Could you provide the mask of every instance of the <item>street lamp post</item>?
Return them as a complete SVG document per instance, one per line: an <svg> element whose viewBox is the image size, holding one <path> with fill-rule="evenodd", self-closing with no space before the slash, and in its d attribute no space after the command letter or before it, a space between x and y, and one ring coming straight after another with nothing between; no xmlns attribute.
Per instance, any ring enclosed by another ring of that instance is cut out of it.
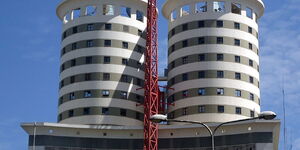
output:
<svg viewBox="0 0 300 150"><path fill-rule="evenodd" d="M219 128L223 125L228 124L240 122L246 121L259 119L270 120L274 119L276 116L276 114L274 112L270 111L264 111L259 114L258 117L256 117L245 119L237 120L226 122L221 123L214 128L214 130L212 130L209 126L204 123L195 121L182 120L168 119L166 115L158 114L151 116L150 119L151 121L156 123L165 122L177 122L184 123L199 124L205 127L208 131L211 137L212 150L215 150L215 144L214 137L217 130Z"/></svg>

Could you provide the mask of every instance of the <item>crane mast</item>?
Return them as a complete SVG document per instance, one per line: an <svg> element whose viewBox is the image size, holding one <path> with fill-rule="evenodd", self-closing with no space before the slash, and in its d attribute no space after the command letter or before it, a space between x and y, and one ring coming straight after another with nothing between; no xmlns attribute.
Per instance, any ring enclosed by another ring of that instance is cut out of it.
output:
<svg viewBox="0 0 300 150"><path fill-rule="evenodd" d="M156 8L157 0L148 0L147 17L147 37L146 46L147 48L145 54L145 72L144 99L144 150L158 150L158 124L153 123L149 120L151 116L158 113L159 109L159 98L158 75L158 40L157 21L158 13Z"/></svg>

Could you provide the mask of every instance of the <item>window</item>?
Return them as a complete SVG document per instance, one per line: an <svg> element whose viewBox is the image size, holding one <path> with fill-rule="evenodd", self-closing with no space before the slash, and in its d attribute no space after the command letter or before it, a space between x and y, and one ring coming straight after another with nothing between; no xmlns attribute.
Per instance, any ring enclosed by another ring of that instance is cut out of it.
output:
<svg viewBox="0 0 300 150"><path fill-rule="evenodd" d="M174 119L174 112L169 113L167 114L168 116L168 118L173 119Z"/></svg>
<svg viewBox="0 0 300 150"><path fill-rule="evenodd" d="M182 97L188 97L188 91L187 90L185 91L182 92Z"/></svg>
<svg viewBox="0 0 300 150"><path fill-rule="evenodd" d="M73 117L74 115L74 110L69 110L68 115L69 117Z"/></svg>
<svg viewBox="0 0 300 150"><path fill-rule="evenodd" d="M121 98L123 99L127 99L127 92L125 92L121 91L120 94Z"/></svg>
<svg viewBox="0 0 300 150"><path fill-rule="evenodd" d="M66 52L66 48L64 48L63 47L61 56L65 54Z"/></svg>
<svg viewBox="0 0 300 150"><path fill-rule="evenodd" d="M135 119L140 120L140 114L137 112L136 111Z"/></svg>
<svg viewBox="0 0 300 150"><path fill-rule="evenodd" d="M67 13L64 17L64 23L66 23L71 20L70 17L71 19L70 13Z"/></svg>
<svg viewBox="0 0 300 150"><path fill-rule="evenodd" d="M67 35L66 31L65 31L62 36L62 39L64 39L68 36Z"/></svg>
<svg viewBox="0 0 300 150"><path fill-rule="evenodd" d="M249 78L249 82L253 84L254 83L254 79L251 75Z"/></svg>
<svg viewBox="0 0 300 150"><path fill-rule="evenodd" d="M175 96L173 94L170 98L170 102L174 102L175 100Z"/></svg>
<svg viewBox="0 0 300 150"><path fill-rule="evenodd" d="M198 78L205 78L205 71L199 71L198 74Z"/></svg>
<svg viewBox="0 0 300 150"><path fill-rule="evenodd" d="M174 52L175 50L175 45L172 45L171 47L171 51Z"/></svg>
<svg viewBox="0 0 300 150"><path fill-rule="evenodd" d="M88 6L86 9L86 15L89 16L95 16L96 14L97 7L95 6Z"/></svg>
<svg viewBox="0 0 300 150"><path fill-rule="evenodd" d="M241 90L235 90L235 96L237 97L241 97Z"/></svg>
<svg viewBox="0 0 300 150"><path fill-rule="evenodd" d="M236 107L236 114L241 114L242 112L241 113L241 108L240 107Z"/></svg>
<svg viewBox="0 0 300 150"><path fill-rule="evenodd" d="M241 73L235 73L235 79L240 80L241 78Z"/></svg>
<svg viewBox="0 0 300 150"><path fill-rule="evenodd" d="M71 76L70 78L70 82L71 84L75 82L75 76Z"/></svg>
<svg viewBox="0 0 300 150"><path fill-rule="evenodd" d="M94 46L93 41L94 40L88 40L86 44L87 47L93 47Z"/></svg>
<svg viewBox="0 0 300 150"><path fill-rule="evenodd" d="M225 12L225 2L213 2L213 8L214 12Z"/></svg>
<svg viewBox="0 0 300 150"><path fill-rule="evenodd" d="M173 10L171 14L171 21L173 21L177 19L177 11L175 10Z"/></svg>
<svg viewBox="0 0 300 150"><path fill-rule="evenodd" d="M105 24L104 27L105 25L105 30L112 30L112 24Z"/></svg>
<svg viewBox="0 0 300 150"><path fill-rule="evenodd" d="M188 24L183 24L182 27L183 32L184 31L188 30Z"/></svg>
<svg viewBox="0 0 300 150"><path fill-rule="evenodd" d="M140 95L136 95L136 99L139 100L137 102L141 103L141 96Z"/></svg>
<svg viewBox="0 0 300 150"><path fill-rule="evenodd" d="M207 2L198 2L200 3L196 3L196 13L206 12L207 10Z"/></svg>
<svg viewBox="0 0 300 150"><path fill-rule="evenodd" d="M138 36L142 36L143 32L142 30L138 30Z"/></svg>
<svg viewBox="0 0 300 150"><path fill-rule="evenodd" d="M186 5L182 7L182 16L185 16L190 14L190 9L189 5Z"/></svg>
<svg viewBox="0 0 300 150"><path fill-rule="evenodd" d="M252 66L253 68L253 60L249 59L249 66Z"/></svg>
<svg viewBox="0 0 300 150"><path fill-rule="evenodd" d="M237 14L241 14L241 4L235 3L231 3L231 12Z"/></svg>
<svg viewBox="0 0 300 150"><path fill-rule="evenodd" d="M175 78L172 78L170 82L171 82L171 85L175 84Z"/></svg>
<svg viewBox="0 0 300 150"><path fill-rule="evenodd" d="M108 90L102 90L102 96L105 96L106 97L110 95L110 91Z"/></svg>
<svg viewBox="0 0 300 150"><path fill-rule="evenodd" d="M223 27L223 21L217 21L217 27Z"/></svg>
<svg viewBox="0 0 300 150"><path fill-rule="evenodd" d="M91 79L91 73L87 73L86 75L85 73L85 81L90 81Z"/></svg>
<svg viewBox="0 0 300 150"><path fill-rule="evenodd" d="M65 66L66 65L62 64L61 69L61 71L64 71L65 70Z"/></svg>
<svg viewBox="0 0 300 150"><path fill-rule="evenodd" d="M254 111L250 111L250 117L255 117Z"/></svg>
<svg viewBox="0 0 300 150"><path fill-rule="evenodd" d="M218 106L218 107L217 110L218 108L218 113L224 113L224 106Z"/></svg>
<svg viewBox="0 0 300 150"><path fill-rule="evenodd" d="M253 49L253 45L250 43L249 42L249 46L248 46L251 51Z"/></svg>
<svg viewBox="0 0 300 150"><path fill-rule="evenodd" d="M188 45L188 41L186 40L185 39L182 43L182 47L187 47Z"/></svg>
<svg viewBox="0 0 300 150"><path fill-rule="evenodd" d="M73 43L72 46L71 50L72 49L73 50L77 49L77 43Z"/></svg>
<svg viewBox="0 0 300 150"><path fill-rule="evenodd" d="M198 61L205 61L205 54L199 54L198 57Z"/></svg>
<svg viewBox="0 0 300 150"><path fill-rule="evenodd" d="M184 74L182 74L182 81L184 81L188 80L188 74L186 73Z"/></svg>
<svg viewBox="0 0 300 150"><path fill-rule="evenodd" d="M126 75L122 75L121 78L121 82L128 82L128 76Z"/></svg>
<svg viewBox="0 0 300 150"><path fill-rule="evenodd" d="M198 112L201 113L205 113L205 106L201 105L203 106L198 106Z"/></svg>
<svg viewBox="0 0 300 150"><path fill-rule="evenodd" d="M75 93L73 92L69 94L69 100L74 100L75 98Z"/></svg>
<svg viewBox="0 0 300 150"><path fill-rule="evenodd" d="M198 91L198 95L205 95L205 89L203 88L199 88Z"/></svg>
<svg viewBox="0 0 300 150"><path fill-rule="evenodd" d="M253 31L252 27L248 27L248 33L251 33L252 35Z"/></svg>
<svg viewBox="0 0 300 150"><path fill-rule="evenodd" d="M73 10L72 11L73 15L73 19L79 18L80 16L80 8L78 8Z"/></svg>
<svg viewBox="0 0 300 150"><path fill-rule="evenodd" d="M205 22L203 21L198 21L198 27L201 28L205 27Z"/></svg>
<svg viewBox="0 0 300 150"><path fill-rule="evenodd" d="M217 88L217 95L224 95L224 89L222 88Z"/></svg>
<svg viewBox="0 0 300 150"><path fill-rule="evenodd" d="M122 62L123 65L128 65L128 59L124 59L123 57Z"/></svg>
<svg viewBox="0 0 300 150"><path fill-rule="evenodd" d="M236 39L234 39L234 45L236 46L240 46L240 40Z"/></svg>
<svg viewBox="0 0 300 150"><path fill-rule="evenodd" d="M73 27L72 29L73 33L74 34L78 32L78 28L77 27Z"/></svg>
<svg viewBox="0 0 300 150"><path fill-rule="evenodd" d="M127 112L127 110L125 109L120 109L120 115L122 116L126 116Z"/></svg>
<svg viewBox="0 0 300 150"><path fill-rule="evenodd" d="M138 68L140 68L142 66L141 62L137 61L136 63Z"/></svg>
<svg viewBox="0 0 300 150"><path fill-rule="evenodd" d="M240 63L240 56L235 56L235 62Z"/></svg>
<svg viewBox="0 0 300 150"><path fill-rule="evenodd" d="M253 19L253 13L251 8L247 7L246 10L246 16L249 18Z"/></svg>
<svg viewBox="0 0 300 150"><path fill-rule="evenodd" d="M126 17L131 18L131 8L123 6L121 8L121 16L122 16Z"/></svg>
<svg viewBox="0 0 300 150"><path fill-rule="evenodd" d="M110 57L108 56L104 56L104 64L109 64L110 62Z"/></svg>
<svg viewBox="0 0 300 150"><path fill-rule="evenodd" d="M234 22L234 28L236 29L240 29L240 23Z"/></svg>
<svg viewBox="0 0 300 150"><path fill-rule="evenodd" d="M106 80L104 81L110 80L110 73L104 73L103 76L103 80Z"/></svg>
<svg viewBox="0 0 300 150"><path fill-rule="evenodd" d="M257 13L254 13L255 17L255 20L257 24L258 22L258 17Z"/></svg>
<svg viewBox="0 0 300 150"><path fill-rule="evenodd" d="M249 99L253 101L254 101L254 94L252 93L249 94Z"/></svg>
<svg viewBox="0 0 300 150"><path fill-rule="evenodd" d="M217 78L224 78L224 71L217 71Z"/></svg>
<svg viewBox="0 0 300 150"><path fill-rule="evenodd" d="M103 15L114 15L114 6L112 5L103 5Z"/></svg>
<svg viewBox="0 0 300 150"><path fill-rule="evenodd" d="M142 53L142 47L139 45L137 45L137 52Z"/></svg>
<svg viewBox="0 0 300 150"><path fill-rule="evenodd" d="M174 68L175 66L175 61L171 62L171 68Z"/></svg>
<svg viewBox="0 0 300 150"><path fill-rule="evenodd" d="M125 32L129 32L129 26L125 25L123 25L123 31Z"/></svg>
<svg viewBox="0 0 300 150"><path fill-rule="evenodd" d="M88 64L92 64L93 60L93 57L91 56L87 57L86 56L85 63Z"/></svg>
<svg viewBox="0 0 300 150"><path fill-rule="evenodd" d="M182 115L187 115L187 108L183 108L182 111Z"/></svg>
<svg viewBox="0 0 300 150"><path fill-rule="evenodd" d="M71 67L76 66L76 59L72 59L71 62Z"/></svg>
<svg viewBox="0 0 300 150"><path fill-rule="evenodd" d="M182 64L187 64L188 62L188 57L183 57L182 60Z"/></svg>
<svg viewBox="0 0 300 150"><path fill-rule="evenodd" d="M224 55L222 54L217 54L217 61L223 61L224 57Z"/></svg>
<svg viewBox="0 0 300 150"><path fill-rule="evenodd" d="M105 40L104 43L105 48L106 47L110 47L111 45L111 40Z"/></svg>
<svg viewBox="0 0 300 150"><path fill-rule="evenodd" d="M84 98L87 98L92 96L91 91L84 91Z"/></svg>
<svg viewBox="0 0 300 150"><path fill-rule="evenodd" d="M144 22L144 15L142 11L137 10L136 13L136 20L143 22Z"/></svg>
<svg viewBox="0 0 300 150"><path fill-rule="evenodd" d="M128 43L129 42L122 42L122 48L127 49L129 48Z"/></svg>
<svg viewBox="0 0 300 150"><path fill-rule="evenodd" d="M87 27L87 31L91 31L94 30L94 24L88 24Z"/></svg>
<svg viewBox="0 0 300 150"><path fill-rule="evenodd" d="M62 119L62 114L59 114L58 120L61 121Z"/></svg>
<svg viewBox="0 0 300 150"><path fill-rule="evenodd" d="M84 108L83 111L83 115L89 115L90 113L90 108Z"/></svg>
<svg viewBox="0 0 300 150"><path fill-rule="evenodd" d="M217 37L217 44L223 44L223 37Z"/></svg>
<svg viewBox="0 0 300 150"><path fill-rule="evenodd" d="M60 86L61 88L64 87L64 81L63 79L60 83Z"/></svg>
<svg viewBox="0 0 300 150"><path fill-rule="evenodd" d="M142 84L141 79L136 79L137 81L137 85L141 86Z"/></svg>
<svg viewBox="0 0 300 150"><path fill-rule="evenodd" d="M171 36L175 35L175 29L174 27L171 31Z"/></svg>
<svg viewBox="0 0 300 150"><path fill-rule="evenodd" d="M109 108L102 108L102 115L108 115L109 113Z"/></svg>
<svg viewBox="0 0 300 150"><path fill-rule="evenodd" d="M205 38L204 37L200 37L199 39L198 37L198 44L205 44Z"/></svg>

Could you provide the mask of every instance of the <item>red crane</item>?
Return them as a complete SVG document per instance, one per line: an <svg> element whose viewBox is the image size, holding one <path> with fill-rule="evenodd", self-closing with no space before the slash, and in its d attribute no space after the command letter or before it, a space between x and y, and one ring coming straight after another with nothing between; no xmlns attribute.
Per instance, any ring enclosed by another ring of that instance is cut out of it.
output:
<svg viewBox="0 0 300 150"><path fill-rule="evenodd" d="M158 150L158 124L153 123L149 120L151 116L159 112L159 98L158 75L158 41L157 20L158 14L156 6L157 2L156 0L148 0L147 17L147 38L146 45L147 49L145 53L145 77L144 94L145 98L144 107L144 150Z"/></svg>

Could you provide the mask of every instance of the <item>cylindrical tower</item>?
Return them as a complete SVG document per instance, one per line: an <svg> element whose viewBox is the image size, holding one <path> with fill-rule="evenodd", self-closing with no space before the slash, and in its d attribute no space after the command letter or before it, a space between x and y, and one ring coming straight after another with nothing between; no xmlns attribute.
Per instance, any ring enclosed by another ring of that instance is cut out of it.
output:
<svg viewBox="0 0 300 150"><path fill-rule="evenodd" d="M61 50L61 59L59 101L58 123L85 124L127 125L143 125L143 108L138 106L143 100L144 90L137 90L143 88L144 70L143 66L146 43L145 37L147 4L146 0L65 0L57 7L57 14L63 23Z"/></svg>
<svg viewBox="0 0 300 150"><path fill-rule="evenodd" d="M222 122L252 117L257 115L260 111L259 69L259 54L258 27L257 20L263 15L264 5L261 0L228 0L224 1L210 0L167 0L163 7L163 14L169 21L169 32L168 36L169 40L168 59L168 85L175 90L169 90L168 97L168 102L176 105L169 107L168 112L169 118L207 122Z"/></svg>

